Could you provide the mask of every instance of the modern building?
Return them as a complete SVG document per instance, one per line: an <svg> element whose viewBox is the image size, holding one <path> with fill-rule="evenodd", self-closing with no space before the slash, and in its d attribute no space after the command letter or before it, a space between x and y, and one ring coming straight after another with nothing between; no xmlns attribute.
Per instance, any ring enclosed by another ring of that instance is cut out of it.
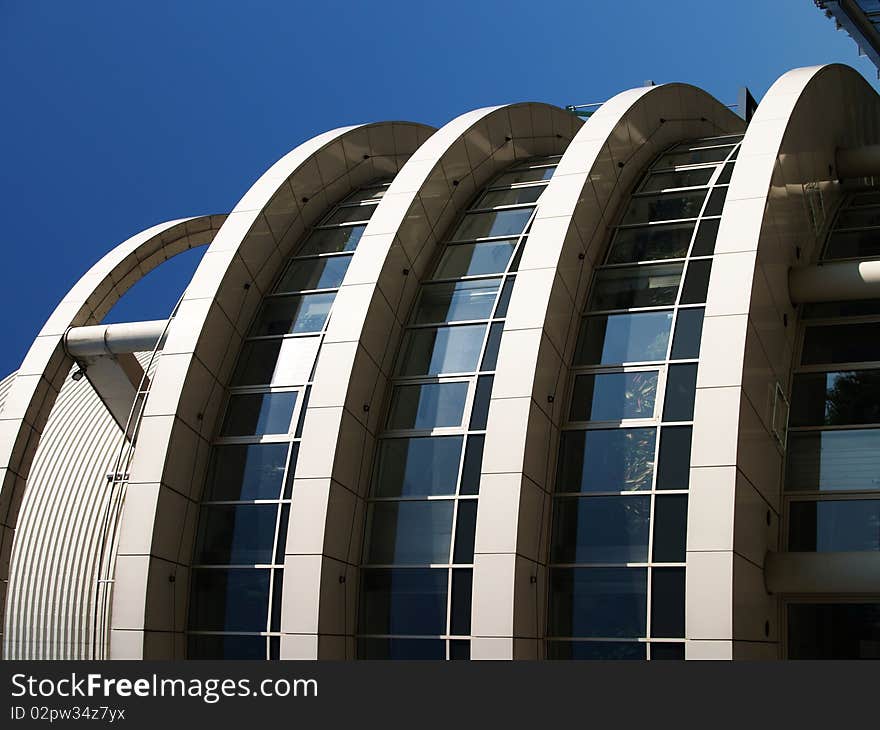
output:
<svg viewBox="0 0 880 730"><path fill-rule="evenodd" d="M814 0L815 6L824 11L827 17L833 19L838 30L845 30L857 45L860 55L866 55L878 69L878 78L880 78L880 0Z"/></svg>
<svg viewBox="0 0 880 730"><path fill-rule="evenodd" d="M161 223L116 246L76 282L40 331L19 369L0 384L3 652L7 658L109 658L751 659L880 657L880 98L858 73L842 65L791 70L771 87L748 124L707 93L680 83L620 92L584 120L564 109L532 102L471 111L436 130L413 122L386 122L336 129L303 143L268 169L229 213ZM135 282L176 254L205 244L208 248L177 306L161 321L102 325L106 313Z"/></svg>

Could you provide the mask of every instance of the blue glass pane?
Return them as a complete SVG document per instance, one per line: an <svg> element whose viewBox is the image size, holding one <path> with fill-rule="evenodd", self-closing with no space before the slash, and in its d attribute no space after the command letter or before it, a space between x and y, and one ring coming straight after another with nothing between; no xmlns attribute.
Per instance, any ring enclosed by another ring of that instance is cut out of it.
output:
<svg viewBox="0 0 880 730"><path fill-rule="evenodd" d="M660 449L657 470L657 489L687 489L689 485L690 459L692 432L692 426L662 427L660 437Z"/></svg>
<svg viewBox="0 0 880 730"><path fill-rule="evenodd" d="M585 431L567 431L562 434L559 468L556 490L560 492L630 491L650 489L654 463L655 441L655 428L641 429L606 429Z"/></svg>
<svg viewBox="0 0 880 730"><path fill-rule="evenodd" d="M429 429L440 427L461 426L468 386L468 382L450 382L395 386L393 393L388 425L389 429Z"/></svg>
<svg viewBox="0 0 880 730"><path fill-rule="evenodd" d="M646 656L645 644L637 642L559 641L549 641L548 646L548 659L555 660L644 660Z"/></svg>
<svg viewBox="0 0 880 730"><path fill-rule="evenodd" d="M364 224L355 226L327 229L318 229L312 232L298 255L311 255L327 253L336 253L344 251L354 251L366 227Z"/></svg>
<svg viewBox="0 0 880 730"><path fill-rule="evenodd" d="M519 235L524 229L533 212L533 207L511 209L482 213L472 213L465 215L454 234L451 240L458 241L489 237Z"/></svg>
<svg viewBox="0 0 880 730"><path fill-rule="evenodd" d="M569 637L642 637L646 633L647 572L646 568L557 568L550 571L549 632L550 636Z"/></svg>
<svg viewBox="0 0 880 730"><path fill-rule="evenodd" d="M371 564L391 565L449 563L450 550L453 516L453 500L432 501L378 502L371 505L370 536L367 562Z"/></svg>
<svg viewBox="0 0 880 730"><path fill-rule="evenodd" d="M623 363L665 360L672 320L672 311L664 312L648 312L587 317L583 320L574 359L574 365L618 364Z"/></svg>
<svg viewBox="0 0 880 730"><path fill-rule="evenodd" d="M360 616L360 633L366 634L441 635L446 633L447 585L448 573L447 569L405 568L391 569L370 569L362 571L362 584Z"/></svg>
<svg viewBox="0 0 880 730"><path fill-rule="evenodd" d="M265 631L267 623L269 591L269 569L196 569L192 571L189 625L192 630L217 631L239 631L252 632Z"/></svg>
<svg viewBox="0 0 880 730"><path fill-rule="evenodd" d="M482 347L486 329L486 325L463 325L454 327L420 328L407 331L402 348L398 374L411 376L422 375L435 375L445 373L466 373L475 372Z"/></svg>
<svg viewBox="0 0 880 730"><path fill-rule="evenodd" d="M813 490L830 491L880 489L880 430L853 429L815 433L790 433L788 443L786 489L790 491Z"/></svg>
<svg viewBox="0 0 880 730"><path fill-rule="evenodd" d="M569 417L573 421L615 421L626 419L653 417L658 375L657 371L642 371L638 372L605 373L576 376Z"/></svg>
<svg viewBox="0 0 880 730"><path fill-rule="evenodd" d="M487 319L491 316L499 285L501 279L481 279L423 285L413 319L414 324L438 323Z"/></svg>
<svg viewBox="0 0 880 730"><path fill-rule="evenodd" d="M362 638L358 642L358 658L368 660L444 660L446 656L445 641L437 639L363 638Z"/></svg>
<svg viewBox="0 0 880 730"><path fill-rule="evenodd" d="M647 561L651 505L650 497L609 497L558 498L554 504L553 537L551 560L556 563L614 563L643 562Z"/></svg>
<svg viewBox="0 0 880 730"><path fill-rule="evenodd" d="M268 443L266 444L230 445L216 446L213 450L204 497L204 501L246 501L260 499L278 499L281 493L288 450L288 443Z"/></svg>
<svg viewBox="0 0 880 730"><path fill-rule="evenodd" d="M277 513L277 504L205 505L201 506L198 547L195 560L196 564L231 565L262 564L272 563Z"/></svg>
<svg viewBox="0 0 880 730"><path fill-rule="evenodd" d="M450 617L450 634L460 636L466 636L470 634L471 626L472 581L472 569L453 569L452 574L452 595Z"/></svg>
<svg viewBox="0 0 880 730"><path fill-rule="evenodd" d="M655 498L654 515L653 561L658 562L685 562L686 556L687 516L688 499L687 495L659 495Z"/></svg>
<svg viewBox="0 0 880 730"><path fill-rule="evenodd" d="M334 256L309 259L298 259L290 262L275 290L276 293L296 292L306 290L336 288L340 286L351 260L351 256Z"/></svg>
<svg viewBox="0 0 880 730"><path fill-rule="evenodd" d="M671 359L694 359L699 356L704 312L703 308L679 309L671 353Z"/></svg>
<svg viewBox="0 0 880 730"><path fill-rule="evenodd" d="M335 292L315 294L273 297L266 300L250 331L250 336L267 336L318 332L322 331L335 297Z"/></svg>
<svg viewBox="0 0 880 730"><path fill-rule="evenodd" d="M433 278L440 279L501 273L504 272L517 244L517 239L450 245L446 248Z"/></svg>
<svg viewBox="0 0 880 730"><path fill-rule="evenodd" d="M266 660L266 638L261 636L239 635L189 635L187 643L187 659L216 660L222 659L239 660Z"/></svg>
<svg viewBox="0 0 880 730"><path fill-rule="evenodd" d="M462 443L462 436L385 439L380 442L376 480L375 495L382 497L455 494Z"/></svg>
<svg viewBox="0 0 880 730"><path fill-rule="evenodd" d="M244 436L268 434L283 434L288 433L297 396L297 391L237 394L230 398L225 420L221 432L221 436Z"/></svg>
<svg viewBox="0 0 880 730"><path fill-rule="evenodd" d="M653 637L670 638L684 637L685 629L685 568L652 568L652 577L651 633Z"/></svg>
<svg viewBox="0 0 880 730"><path fill-rule="evenodd" d="M697 363L670 365L667 372L667 381L663 412L663 421L689 421L693 419L693 413L696 387L697 371Z"/></svg>
<svg viewBox="0 0 880 730"><path fill-rule="evenodd" d="M824 500L820 501L795 501L790 503L789 522L789 551L836 551L880 551L880 500Z"/></svg>

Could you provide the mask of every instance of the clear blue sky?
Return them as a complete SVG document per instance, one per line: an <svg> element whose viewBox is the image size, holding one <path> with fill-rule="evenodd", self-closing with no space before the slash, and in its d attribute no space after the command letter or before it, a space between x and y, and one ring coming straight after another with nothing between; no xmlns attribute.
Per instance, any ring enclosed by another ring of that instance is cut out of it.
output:
<svg viewBox="0 0 880 730"><path fill-rule="evenodd" d="M649 79L659 82L681 81L701 86L725 103L735 103L739 86L748 85L758 99L778 76L792 67L830 62L851 64L876 85L874 68L809 0L637 0L611 3L580 0L301 1L297 0L151 0L147 2L0 0L0 86L3 90L0 136L3 170L0 182L3 264L0 268L4 345L0 353L0 376L16 368L47 315L80 274L111 247L147 226L178 217L228 211L259 174L284 153L315 134L342 125L395 118L440 125L472 107L535 99L560 105L600 101ZM199 260L190 253L136 287L113 314L116 320L165 317Z"/></svg>

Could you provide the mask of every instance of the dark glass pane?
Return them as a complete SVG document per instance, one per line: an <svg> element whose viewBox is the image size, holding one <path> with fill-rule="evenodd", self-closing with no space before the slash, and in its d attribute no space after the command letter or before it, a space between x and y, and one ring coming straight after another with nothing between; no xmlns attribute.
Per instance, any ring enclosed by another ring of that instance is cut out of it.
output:
<svg viewBox="0 0 880 730"><path fill-rule="evenodd" d="M362 188L356 191L344 199L346 203L360 202L368 200L381 199L387 190L387 186L381 185L376 185Z"/></svg>
<svg viewBox="0 0 880 730"><path fill-rule="evenodd" d="M282 504L279 517L278 534L275 549L275 558L274 563L277 565L283 565L286 546L287 529L288 529L290 510L290 504Z"/></svg>
<svg viewBox="0 0 880 730"><path fill-rule="evenodd" d="M450 640L449 645L449 660L470 660L470 641L458 639L460 640Z"/></svg>
<svg viewBox="0 0 880 730"><path fill-rule="evenodd" d="M684 258L687 254L695 224L694 222L655 225L636 228L621 228L617 230L610 247L607 264L631 263L676 258Z"/></svg>
<svg viewBox="0 0 880 730"><path fill-rule="evenodd" d="M462 442L462 436L384 439L380 441L375 484L375 496L383 497L442 495L455 493Z"/></svg>
<svg viewBox="0 0 880 730"><path fill-rule="evenodd" d="M880 659L880 603L839 603L835 604L789 604L788 609L788 659Z"/></svg>
<svg viewBox="0 0 880 730"><path fill-rule="evenodd" d="M410 329L405 334L399 366L399 375L434 375L444 373L467 373L475 371L482 347L485 333L486 325L462 325L464 326Z"/></svg>
<svg viewBox="0 0 880 730"><path fill-rule="evenodd" d="M493 181L492 185L497 187L520 183L549 180L555 171L555 167L546 167L544 168L533 168L513 171L503 174Z"/></svg>
<svg viewBox="0 0 880 730"><path fill-rule="evenodd" d="M368 660L442 660L446 658L445 646L446 641L438 639L410 639L388 638L359 638L358 643L358 658Z"/></svg>
<svg viewBox="0 0 880 730"><path fill-rule="evenodd" d="M453 563L458 564L468 564L473 563L474 554L475 532L477 512L477 500L460 500L458 504L458 509L455 539Z"/></svg>
<svg viewBox="0 0 880 730"><path fill-rule="evenodd" d="M691 253L692 256L711 256L714 252L717 235L720 223L720 219L705 219L700 222Z"/></svg>
<svg viewBox="0 0 880 730"><path fill-rule="evenodd" d="M713 189L705 208L703 215L708 216L712 216L721 215L726 197L728 189L725 185L725 187L717 187Z"/></svg>
<svg viewBox="0 0 880 730"><path fill-rule="evenodd" d="M623 363L665 360L672 319L672 311L630 313L626 314L602 315L583 318L574 358L574 365L616 364Z"/></svg>
<svg viewBox="0 0 880 730"><path fill-rule="evenodd" d="M261 636L235 635L189 635L187 641L187 658L191 660L266 660L266 638Z"/></svg>
<svg viewBox="0 0 880 730"><path fill-rule="evenodd" d="M305 290L336 288L340 286L351 260L351 256L334 256L318 258L294 260L290 262L275 290L278 293L295 292Z"/></svg>
<svg viewBox="0 0 880 730"><path fill-rule="evenodd" d="M653 166L656 169L694 164L717 162L726 159L732 149L731 145L721 147L713 147L693 149L689 150L673 151L662 156Z"/></svg>
<svg viewBox="0 0 880 730"><path fill-rule="evenodd" d="M375 634L443 635L446 631L447 569L411 568L363 570L361 574L362 587L359 617L361 633Z"/></svg>
<svg viewBox="0 0 880 730"><path fill-rule="evenodd" d="M450 635L465 636L470 635L471 623L472 581L472 569L452 569L452 596L450 618Z"/></svg>
<svg viewBox="0 0 880 730"><path fill-rule="evenodd" d="M671 359L694 359L699 356L704 312L704 308L696 308L692 309L679 309L677 317L671 353Z"/></svg>
<svg viewBox="0 0 880 730"><path fill-rule="evenodd" d="M720 185L723 184L729 184L730 180L731 180L734 164L733 162L728 162L723 166L722 171L717 180L716 179L716 184Z"/></svg>
<svg viewBox="0 0 880 730"><path fill-rule="evenodd" d="M683 637L685 633L685 568L652 568L652 585L651 634L655 637L670 638Z"/></svg>
<svg viewBox="0 0 880 730"><path fill-rule="evenodd" d="M271 636L273 637L268 637L269 645L269 659L275 661L280 660L280 637L276 636Z"/></svg>
<svg viewBox="0 0 880 730"><path fill-rule="evenodd" d="M393 391L388 427L392 429L428 429L461 425L468 386L468 382L446 382L396 386Z"/></svg>
<svg viewBox="0 0 880 730"><path fill-rule="evenodd" d="M540 185L538 186L523 187L504 190L491 190L485 193L474 207L477 208L486 208L505 205L528 204L536 201L547 186Z"/></svg>
<svg viewBox="0 0 880 730"><path fill-rule="evenodd" d="M850 425L876 423L880 422L880 370L797 374L794 378L791 408L791 426L822 425Z"/></svg>
<svg viewBox="0 0 880 730"><path fill-rule="evenodd" d="M685 645L682 643L667 643L651 643L651 660L685 660Z"/></svg>
<svg viewBox="0 0 880 730"><path fill-rule="evenodd" d="M790 491L813 490L831 491L850 490L874 490L880 488L880 430L868 430L855 429L813 433L790 432L788 439L786 489Z"/></svg>
<svg viewBox="0 0 880 730"><path fill-rule="evenodd" d="M484 443L486 438L482 435L473 435L468 437L462 474L460 488L460 494L479 494L479 487Z"/></svg>
<svg viewBox="0 0 880 730"><path fill-rule="evenodd" d="M708 183L715 169L711 167L695 169L650 173L643 182L639 192L655 192L665 189L700 186Z"/></svg>
<svg viewBox="0 0 880 730"><path fill-rule="evenodd" d="M659 495L655 498L654 515L653 562L685 562L686 556L687 512L688 500L687 495Z"/></svg>
<svg viewBox="0 0 880 730"><path fill-rule="evenodd" d="M493 317L497 319L501 319L506 317L512 293L513 286L516 278L508 275L503 287L494 312Z"/></svg>
<svg viewBox="0 0 880 730"><path fill-rule="evenodd" d="M646 658L645 644L636 642L560 641L549 641L548 646L548 659L555 660L642 660Z"/></svg>
<svg viewBox="0 0 880 730"><path fill-rule="evenodd" d="M688 426L662 427L660 437L660 449L657 473L657 489L687 489L689 485L689 476L692 427Z"/></svg>
<svg viewBox="0 0 880 730"><path fill-rule="evenodd" d="M287 469L287 473L284 486L283 499L291 500L293 484L298 456L299 444L294 442L291 446L291 453Z"/></svg>
<svg viewBox="0 0 880 730"><path fill-rule="evenodd" d="M503 324L499 322L491 325L481 366L481 371L491 371L496 368L498 355L503 329Z"/></svg>
<svg viewBox="0 0 880 730"><path fill-rule="evenodd" d="M667 374L667 381L663 415L664 421L688 421L693 419L693 413L697 373L697 363L688 364L670 365Z"/></svg>
<svg viewBox="0 0 880 730"><path fill-rule="evenodd" d="M451 240L457 241L470 240L487 237L520 235L524 229L533 212L533 207L502 210L490 212L466 214L459 225Z"/></svg>
<svg viewBox="0 0 880 730"><path fill-rule="evenodd" d="M655 441L655 428L639 429L609 429L582 431L565 431L562 435L556 492L634 491L650 489L654 463Z"/></svg>
<svg viewBox="0 0 880 730"><path fill-rule="evenodd" d="M200 512L200 524L195 562L199 564L230 565L263 564L271 563L273 558L277 512L277 504L245 504L241 505L202 505Z"/></svg>
<svg viewBox="0 0 880 730"><path fill-rule="evenodd" d="M654 371L639 371L637 372L603 373L577 376L574 385L570 415L572 421L613 421L632 418L649 418L653 417L658 373Z"/></svg>
<svg viewBox="0 0 880 730"><path fill-rule="evenodd" d="M270 620L270 631L276 632L280 632L281 613L283 590L283 569L275 569L273 581Z"/></svg>
<svg viewBox="0 0 880 730"><path fill-rule="evenodd" d="M288 443L267 443L263 444L217 446L213 448L204 497L204 501L246 501L260 499L276 499L280 496L287 457Z"/></svg>
<svg viewBox="0 0 880 730"><path fill-rule="evenodd" d="M308 380L320 343L320 336L312 337L278 338L255 340L244 342L232 381L232 385L300 385Z"/></svg>
<svg viewBox="0 0 880 730"><path fill-rule="evenodd" d="M711 260L696 260L689 263L680 302L682 304L693 304L704 303L706 300L712 263Z"/></svg>
<svg viewBox="0 0 880 730"><path fill-rule="evenodd" d="M696 218L699 214L708 190L702 189L697 191L671 193L642 196L632 198L622 220L622 224L634 224L681 219Z"/></svg>
<svg viewBox="0 0 880 730"><path fill-rule="evenodd" d="M682 264L665 264L600 270L595 280L588 310L608 310L670 305L675 302L682 270Z"/></svg>
<svg viewBox="0 0 880 730"><path fill-rule="evenodd" d="M555 568L550 571L549 624L548 635L564 637L644 637L646 630L646 611L647 571L643 568Z"/></svg>
<svg viewBox="0 0 880 730"><path fill-rule="evenodd" d="M490 318L497 294L500 279L487 279L423 285L414 318L416 324L474 320L481 320Z"/></svg>
<svg viewBox="0 0 880 730"><path fill-rule="evenodd" d="M380 565L396 565L445 563L449 562L454 503L450 500L432 500L428 501L378 502L371 504L368 531L370 537L366 563Z"/></svg>
<svg viewBox="0 0 880 730"><path fill-rule="evenodd" d="M859 324L842 324L830 326L808 326L805 331L802 359L803 364L826 364L846 362L858 362L880 360L880 323L863 323Z"/></svg>
<svg viewBox="0 0 880 730"><path fill-rule="evenodd" d="M834 552L880 551L880 500L824 500L819 501L794 501L790 503L789 522L789 551Z"/></svg>
<svg viewBox="0 0 880 730"><path fill-rule="evenodd" d="M504 272L517 244L517 238L504 240L448 245L444 251L440 262L432 278L441 279L491 274L499 274Z"/></svg>
<svg viewBox="0 0 880 730"><path fill-rule="evenodd" d="M849 301L806 303L802 305L802 319L808 319L859 316L867 316L880 314L880 300L855 300Z"/></svg>
<svg viewBox="0 0 880 730"><path fill-rule="evenodd" d="M365 225L327 229L317 229L312 232L298 255L311 255L354 251L365 229Z"/></svg>
<svg viewBox="0 0 880 730"><path fill-rule="evenodd" d="M587 497L555 499L552 536L551 561L555 563L612 563L643 562L647 561L650 517L650 497Z"/></svg>
<svg viewBox="0 0 880 730"><path fill-rule="evenodd" d="M269 569L244 568L240 569L196 569L192 570L189 625L192 630L215 631L233 631L258 632L266 630L269 595Z"/></svg>
<svg viewBox="0 0 880 730"><path fill-rule="evenodd" d="M308 333L322 331L335 297L335 292L314 294L272 297L265 300L259 315L251 328L250 337Z"/></svg>
<svg viewBox="0 0 880 730"><path fill-rule="evenodd" d="M490 375L488 376L480 376L477 381L477 386L471 413L470 426L470 430L482 430L486 428L494 377Z"/></svg>
<svg viewBox="0 0 880 730"><path fill-rule="evenodd" d="M338 208L331 213L322 223L322 225L340 224L354 222L368 221L377 207L377 204L366 204L368 205L349 206Z"/></svg>
<svg viewBox="0 0 880 730"><path fill-rule="evenodd" d="M268 434L283 434L288 433L297 396L297 391L286 391L282 392L237 394L230 396L221 436L244 436Z"/></svg>
<svg viewBox="0 0 880 730"><path fill-rule="evenodd" d="M880 255L880 232L876 229L866 229L868 230L844 231L833 232L829 238L824 257L825 259L848 258L868 258Z"/></svg>
<svg viewBox="0 0 880 730"><path fill-rule="evenodd" d="M233 385L246 385L271 384L280 351L285 340L278 337L278 339L250 341L244 343L232 381Z"/></svg>

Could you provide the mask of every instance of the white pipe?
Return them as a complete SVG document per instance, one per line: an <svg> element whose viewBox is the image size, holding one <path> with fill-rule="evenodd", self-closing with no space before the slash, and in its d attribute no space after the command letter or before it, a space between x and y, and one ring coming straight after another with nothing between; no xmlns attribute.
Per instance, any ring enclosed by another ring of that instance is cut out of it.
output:
<svg viewBox="0 0 880 730"><path fill-rule="evenodd" d="M880 175L880 145L875 144L854 148L836 150L836 165L838 179L843 179L875 176Z"/></svg>
<svg viewBox="0 0 880 730"><path fill-rule="evenodd" d="M789 292L791 300L794 304L814 302L843 301L862 299L880 299L880 261L846 261L792 269L789 273Z"/></svg>
<svg viewBox="0 0 880 730"><path fill-rule="evenodd" d="M164 343L163 335L166 329L166 319L140 322L75 327L68 330L64 339L64 345L68 354L75 358L89 357L151 351Z"/></svg>

